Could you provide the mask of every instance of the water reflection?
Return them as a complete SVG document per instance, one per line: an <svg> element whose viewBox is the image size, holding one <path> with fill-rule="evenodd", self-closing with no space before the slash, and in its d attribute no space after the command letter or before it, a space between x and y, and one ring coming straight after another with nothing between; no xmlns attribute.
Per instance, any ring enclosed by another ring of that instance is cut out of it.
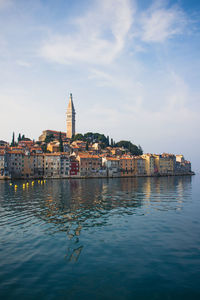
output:
<svg viewBox="0 0 200 300"><path fill-rule="evenodd" d="M33 226L39 226L47 234L53 235L58 233L65 232L68 240L65 259L75 263L79 258L84 246L81 241L81 231L96 226L107 226L114 216L120 217L124 214L137 215L137 216L151 213L155 210L165 211L166 210L181 210L184 202L190 200L191 188L191 176L183 177L145 178L98 179L82 180L50 180L44 185L36 184L25 189L22 188L23 182L18 182L18 188L16 191L5 182L0 182L0 226L7 224L12 227L19 226L24 232ZM42 226L44 224L49 226Z"/></svg>

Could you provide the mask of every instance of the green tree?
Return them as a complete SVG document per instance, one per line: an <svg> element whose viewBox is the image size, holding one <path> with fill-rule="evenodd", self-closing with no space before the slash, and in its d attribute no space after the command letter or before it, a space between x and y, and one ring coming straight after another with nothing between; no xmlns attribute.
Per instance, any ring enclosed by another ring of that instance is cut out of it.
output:
<svg viewBox="0 0 200 300"><path fill-rule="evenodd" d="M83 135L83 134L77 133L79 134L77 134L72 138L72 142L73 141L79 140L84 141L85 139Z"/></svg>
<svg viewBox="0 0 200 300"><path fill-rule="evenodd" d="M52 141L54 140L54 135L52 134L48 134L50 135L47 135L45 139L45 143L47 144Z"/></svg>
<svg viewBox="0 0 200 300"><path fill-rule="evenodd" d="M11 147L14 147L15 145L15 133L13 132L12 140L11 145Z"/></svg>
<svg viewBox="0 0 200 300"><path fill-rule="evenodd" d="M19 132L18 139L18 144L21 140L21 134Z"/></svg>
<svg viewBox="0 0 200 300"><path fill-rule="evenodd" d="M121 141L117 143L116 144L117 147L124 147L124 148L129 150L130 151L132 155L141 155L143 154L143 150L142 149L140 145L140 147L133 144L129 141L121 140L123 141Z"/></svg>
<svg viewBox="0 0 200 300"><path fill-rule="evenodd" d="M110 145L109 136L107 136L107 145L106 146L108 147Z"/></svg>
<svg viewBox="0 0 200 300"><path fill-rule="evenodd" d="M143 150L141 146L139 145L138 144L138 148L140 152L141 153L138 155L142 155L143 154Z"/></svg>

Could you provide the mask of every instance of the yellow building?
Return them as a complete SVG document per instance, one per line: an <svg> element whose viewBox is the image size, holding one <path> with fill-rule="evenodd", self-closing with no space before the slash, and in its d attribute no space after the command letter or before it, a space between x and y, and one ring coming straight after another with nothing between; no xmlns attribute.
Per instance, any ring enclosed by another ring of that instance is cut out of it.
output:
<svg viewBox="0 0 200 300"><path fill-rule="evenodd" d="M125 177L129 176L133 176L136 175L136 170L135 161L133 157L131 156L122 156L120 159L120 166L121 172L121 176L125 176Z"/></svg>
<svg viewBox="0 0 200 300"><path fill-rule="evenodd" d="M173 154L169 154L165 153L164 154L158 155L153 155L155 160L155 172L161 175L173 175L175 170L175 156Z"/></svg>
<svg viewBox="0 0 200 300"><path fill-rule="evenodd" d="M145 161L145 170L147 175L149 176L154 175L155 171L155 164L154 157L153 155L148 153L149 154L144 154L141 156Z"/></svg>
<svg viewBox="0 0 200 300"><path fill-rule="evenodd" d="M55 152L59 152L60 150L60 142L58 141L53 141L49 143L48 142L47 149L47 150L51 152L51 153Z"/></svg>

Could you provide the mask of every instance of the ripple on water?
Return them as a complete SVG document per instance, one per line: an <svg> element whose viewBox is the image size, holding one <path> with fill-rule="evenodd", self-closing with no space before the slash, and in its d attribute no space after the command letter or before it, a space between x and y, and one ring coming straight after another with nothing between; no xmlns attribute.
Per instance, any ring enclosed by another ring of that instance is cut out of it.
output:
<svg viewBox="0 0 200 300"><path fill-rule="evenodd" d="M151 299L158 299L163 291L162 299L172 298L176 300L181 291L190 291L190 300L195 295L199 295L200 247L200 240L199 236L200 224L199 218L200 206L198 199L200 194L198 180L189 177L139 178L79 180L51 180L42 186L38 184L23 190L21 182L16 192L5 182L0 183L0 276L1 284L0 295L1 299L23 299L41 297L45 299L62 299L68 296L72 299L87 298L126 299L130 298L146 299L146 294Z"/></svg>

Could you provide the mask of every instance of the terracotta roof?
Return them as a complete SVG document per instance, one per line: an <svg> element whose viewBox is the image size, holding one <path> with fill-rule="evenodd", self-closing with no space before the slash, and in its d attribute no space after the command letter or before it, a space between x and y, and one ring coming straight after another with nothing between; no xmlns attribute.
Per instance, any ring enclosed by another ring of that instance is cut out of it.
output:
<svg viewBox="0 0 200 300"><path fill-rule="evenodd" d="M101 158L97 155L93 155L89 154L85 153L87 154L80 153L77 155L81 158L94 158L96 159L99 158L97 159Z"/></svg>
<svg viewBox="0 0 200 300"><path fill-rule="evenodd" d="M52 153L44 153L44 156L60 156L62 154L59 152L56 152Z"/></svg>
<svg viewBox="0 0 200 300"><path fill-rule="evenodd" d="M8 152L7 150L7 153L12 154L24 154L24 152L22 151L13 151L9 150Z"/></svg>
<svg viewBox="0 0 200 300"><path fill-rule="evenodd" d="M119 161L121 159L112 157L108 157L105 159L113 161Z"/></svg>

